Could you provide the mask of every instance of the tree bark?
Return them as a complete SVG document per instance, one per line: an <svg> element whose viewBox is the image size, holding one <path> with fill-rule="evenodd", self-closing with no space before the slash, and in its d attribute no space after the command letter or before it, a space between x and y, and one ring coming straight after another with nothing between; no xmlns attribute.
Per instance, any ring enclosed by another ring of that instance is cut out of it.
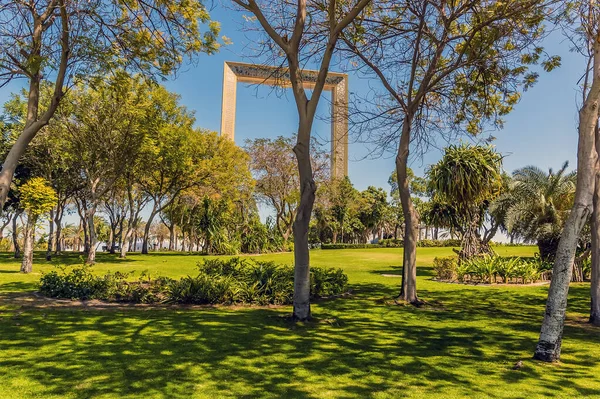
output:
<svg viewBox="0 0 600 399"><path fill-rule="evenodd" d="M419 233L419 219L418 214L413 204L410 193L408 171L408 163L410 139L410 129L411 119L407 117L403 120L402 134L400 139L396 161L396 169L399 191L405 223L403 264L402 281L401 289L399 299L412 304L417 304L420 302L417 295L416 278L416 255L417 241Z"/></svg>
<svg viewBox="0 0 600 399"><path fill-rule="evenodd" d="M148 243L151 225L152 222L157 213L158 213L156 209L156 204L153 208L152 212L151 212L145 227L144 229L144 233L141 253L144 254L148 254Z"/></svg>
<svg viewBox="0 0 600 399"><path fill-rule="evenodd" d="M175 231L176 225L174 224L170 224L172 225L168 226L169 230L169 238L168 251L172 251L175 249L176 243L176 236Z"/></svg>
<svg viewBox="0 0 600 399"><path fill-rule="evenodd" d="M600 326L600 173L596 173L594 196L593 199L593 208L591 236L591 305L589 322L596 326Z"/></svg>
<svg viewBox="0 0 600 399"><path fill-rule="evenodd" d="M87 264L94 264L96 256L96 247L97 241L94 222L94 217L96 209L94 205L86 213L87 222L88 228L89 246L88 255L86 261Z"/></svg>
<svg viewBox="0 0 600 399"><path fill-rule="evenodd" d="M31 273L32 271L33 260L34 242L35 223L36 221L34 217L28 215L24 235L24 255L22 260L20 272L25 273Z"/></svg>
<svg viewBox="0 0 600 399"><path fill-rule="evenodd" d="M311 318L310 297L310 259L308 241L309 224L315 199L316 185L313 178L312 168L309 151L310 147L310 131L312 124L312 120L304 120L300 118L298 141L294 148L298 165L300 184L300 202L293 226L294 244L294 258L295 262L294 279L293 317L298 320L307 320Z"/></svg>
<svg viewBox="0 0 600 399"><path fill-rule="evenodd" d="M62 248L62 242L61 238L62 234L62 220L64 212L65 204L59 202L55 216L54 221L56 227L55 242L55 247L54 247L56 256L61 254Z"/></svg>
<svg viewBox="0 0 600 399"><path fill-rule="evenodd" d="M21 214L23 212L19 210L17 210L13 218L12 223L12 231L13 229L12 235L14 250L14 258L16 259L21 257L21 249L18 240L18 235L17 231L18 225L18 218Z"/></svg>
<svg viewBox="0 0 600 399"><path fill-rule="evenodd" d="M565 223L559 244L553 269L544 318L538 343L533 358L551 363L560 359L561 347L568 293L579 234L592 213L597 156L595 136L600 98L600 42L594 41L594 58L593 81L584 103L579 113L577 183L574 204L568 218Z"/></svg>
<svg viewBox="0 0 600 399"><path fill-rule="evenodd" d="M51 261L52 259L52 255L54 239L54 209L52 209L51 211L50 209L49 226L49 231L48 238L46 255L46 259L47 261Z"/></svg>
<svg viewBox="0 0 600 399"><path fill-rule="evenodd" d="M596 326L600 326L600 126L596 125L596 151L599 158L596 165L595 182L593 198L593 210L591 224L591 282L590 286L591 296L591 302L589 322Z"/></svg>

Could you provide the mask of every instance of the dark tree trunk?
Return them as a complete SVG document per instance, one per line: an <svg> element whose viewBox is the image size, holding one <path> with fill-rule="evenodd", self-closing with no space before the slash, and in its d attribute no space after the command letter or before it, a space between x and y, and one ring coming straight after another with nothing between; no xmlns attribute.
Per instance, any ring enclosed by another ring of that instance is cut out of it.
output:
<svg viewBox="0 0 600 399"><path fill-rule="evenodd" d="M54 215L55 213L53 208L51 211L50 209L49 226L49 231L48 238L46 255L46 259L47 261L51 261L52 259L52 255L54 239Z"/></svg>
<svg viewBox="0 0 600 399"><path fill-rule="evenodd" d="M63 217L65 204L59 202L55 216L54 221L56 228L55 241L55 245L54 249L56 255L60 255L62 248L63 243L61 237L62 239L62 219Z"/></svg>
<svg viewBox="0 0 600 399"><path fill-rule="evenodd" d="M593 201L593 210L591 228L591 305L589 322L596 326L600 326L600 170L596 173L594 194Z"/></svg>
<svg viewBox="0 0 600 399"><path fill-rule="evenodd" d="M17 231L18 225L18 217L21 215L22 211L16 211L12 221L12 229L13 231L12 235L14 250L14 258L17 259L21 257L21 249L18 240L18 235Z"/></svg>

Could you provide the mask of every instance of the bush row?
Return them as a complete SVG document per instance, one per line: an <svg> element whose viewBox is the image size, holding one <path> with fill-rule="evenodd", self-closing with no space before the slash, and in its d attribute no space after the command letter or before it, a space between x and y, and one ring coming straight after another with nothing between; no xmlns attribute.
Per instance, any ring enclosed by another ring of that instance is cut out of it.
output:
<svg viewBox="0 0 600 399"><path fill-rule="evenodd" d="M434 259L434 269L437 279L447 281L495 283L527 283L542 280L550 280L552 265L542 261L538 258L532 260L528 260L517 257L501 257L496 255L492 256L487 255L477 257L459 262L457 257L439 257Z"/></svg>
<svg viewBox="0 0 600 399"><path fill-rule="evenodd" d="M40 281L40 292L49 297L73 299L96 299L110 301L142 303L172 302L188 304L226 304L243 303L264 305L271 304L291 304L293 299L294 270L292 266L283 265L267 262L236 258L207 260L199 266L198 276L189 276L176 280L164 277L154 278L144 274L137 280L130 281L131 274L111 273L101 276L94 274L90 266L79 266L72 268L62 268L43 275ZM341 294L346 291L348 279L341 269L311 267L310 284L312 298L327 297Z"/></svg>
<svg viewBox="0 0 600 399"><path fill-rule="evenodd" d="M323 244L321 245L321 249L370 249L386 247L387 248L402 248L404 243L403 240L395 239L382 239L376 244L367 244L361 243L357 244L349 243ZM449 239L447 240L421 240L417 241L417 247L461 247L461 240Z"/></svg>

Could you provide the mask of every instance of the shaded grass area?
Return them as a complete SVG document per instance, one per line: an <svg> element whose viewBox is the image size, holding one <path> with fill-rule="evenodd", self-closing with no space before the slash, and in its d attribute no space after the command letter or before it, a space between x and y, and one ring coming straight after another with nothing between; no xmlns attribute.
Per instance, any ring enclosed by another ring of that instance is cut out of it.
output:
<svg viewBox="0 0 600 399"><path fill-rule="evenodd" d="M21 307L10 301L10 296L36 289L39 273L53 268L39 255L33 268L37 275L18 274L18 264L7 253L0 256L0 358L0 397L5 398L188 398L282 398L447 398L600 397L600 331L582 322L589 307L589 284L572 285L562 364L551 365L530 361L542 318L547 286L481 287L431 282L433 257L452 254L449 248L418 248L419 294L428 304L420 309L393 304L401 279L381 276L400 273L401 249L314 251L311 258L314 265L343 268L349 276L353 296L313 304L314 322L292 325L286 317L292 308L108 309ZM142 271L174 277L193 274L200 256L167 254L132 255L125 262L109 255L100 256L95 271ZM496 250L506 256L532 256L533 248L502 247ZM290 263L292 254L272 254L260 258ZM79 263L78 256L66 255L57 260L62 264ZM525 366L519 371L512 370L513 363L522 359Z"/></svg>

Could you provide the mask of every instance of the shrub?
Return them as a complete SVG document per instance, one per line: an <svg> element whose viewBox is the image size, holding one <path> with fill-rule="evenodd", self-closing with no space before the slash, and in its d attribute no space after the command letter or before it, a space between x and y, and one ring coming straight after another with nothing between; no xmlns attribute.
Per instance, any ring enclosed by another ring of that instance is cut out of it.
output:
<svg viewBox="0 0 600 399"><path fill-rule="evenodd" d="M458 258L453 256L449 257L438 257L434 258L433 263L434 271L437 279L442 280L454 280L457 275Z"/></svg>
<svg viewBox="0 0 600 399"><path fill-rule="evenodd" d="M118 272L114 273L109 273L103 276L97 276L91 272L91 266L76 266L70 270L62 268L58 271L54 270L43 275L40 280L40 292L50 297L82 300L95 299L124 302L153 303L165 300L168 287L172 280L164 277L153 280L144 273L137 281L127 281L131 273L126 274Z"/></svg>
<svg viewBox="0 0 600 399"><path fill-rule="evenodd" d="M65 268L45 274L40 281L40 291L49 297L75 299L95 299L139 303L152 303L166 301L193 304L216 304L249 303L262 305L271 304L289 304L293 302L294 279L294 270L292 266L282 265L270 262L236 258L228 259L208 259L199 265L199 273L196 277L188 276L177 281L169 278L161 277L154 279L144 273L136 282L127 279L132 275L118 272L99 276L92 273L90 266L79 266L69 270ZM348 279L341 269L312 267L311 271L310 284L312 298L327 297L340 294L346 291Z"/></svg>
<svg viewBox="0 0 600 399"><path fill-rule="evenodd" d="M378 242L378 245L382 247L399 248L403 247L403 240L397 239L383 239Z"/></svg>
<svg viewBox="0 0 600 399"><path fill-rule="evenodd" d="M364 249L379 248L382 246L375 244L363 244L341 243L338 243L334 244L322 244L320 249Z"/></svg>
<svg viewBox="0 0 600 399"><path fill-rule="evenodd" d="M462 244L461 240L452 239L449 239L445 240L419 240L417 243L417 247L460 247Z"/></svg>

